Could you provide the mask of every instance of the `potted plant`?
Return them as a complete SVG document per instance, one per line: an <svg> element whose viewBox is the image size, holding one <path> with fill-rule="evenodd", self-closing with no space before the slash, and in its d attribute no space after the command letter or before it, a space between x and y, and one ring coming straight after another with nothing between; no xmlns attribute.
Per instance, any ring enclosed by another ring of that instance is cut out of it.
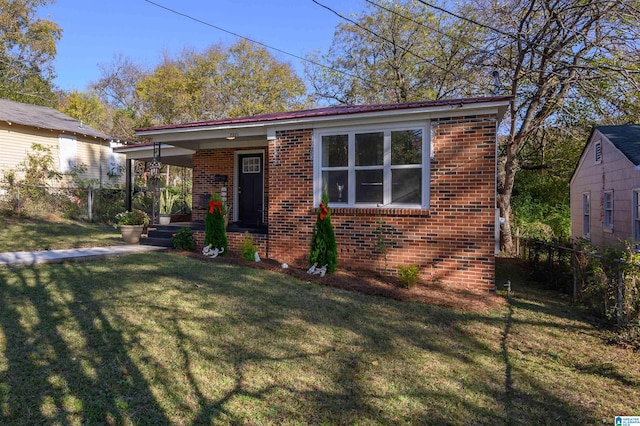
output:
<svg viewBox="0 0 640 426"><path fill-rule="evenodd" d="M149 217L143 210L134 209L131 211L127 211L116 214L114 228L120 228L122 237L124 241L132 244L138 243L143 230L150 222Z"/></svg>
<svg viewBox="0 0 640 426"><path fill-rule="evenodd" d="M159 225L167 225L170 223L174 205L178 200L178 194L173 193L166 189L161 193L161 201L159 219Z"/></svg>

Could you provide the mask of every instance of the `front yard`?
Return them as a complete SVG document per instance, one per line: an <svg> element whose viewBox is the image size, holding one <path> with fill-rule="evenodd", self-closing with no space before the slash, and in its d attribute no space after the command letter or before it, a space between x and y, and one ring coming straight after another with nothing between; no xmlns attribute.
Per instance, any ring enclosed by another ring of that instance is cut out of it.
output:
<svg viewBox="0 0 640 426"><path fill-rule="evenodd" d="M68 220L51 214L41 218L6 216L0 210L0 252L25 251L35 251L55 249L65 249L83 247L108 246L122 243L122 239L119 231L108 225L96 223L90 223Z"/></svg>
<svg viewBox="0 0 640 426"><path fill-rule="evenodd" d="M529 289L514 279L515 300L487 311L473 312L399 301L326 287L275 272L195 259L167 252L106 259L94 262L15 269L0 268L0 424L538 424L612 424L614 416L640 414L640 369L637 352L605 344L602 334L584 316L554 295Z"/></svg>

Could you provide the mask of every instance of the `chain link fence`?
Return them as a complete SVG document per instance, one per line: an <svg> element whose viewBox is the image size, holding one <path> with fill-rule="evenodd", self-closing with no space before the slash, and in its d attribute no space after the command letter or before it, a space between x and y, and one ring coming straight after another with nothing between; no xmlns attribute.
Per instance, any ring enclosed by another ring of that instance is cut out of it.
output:
<svg viewBox="0 0 640 426"><path fill-rule="evenodd" d="M519 244L520 248L519 253L520 257L527 261L533 278L551 288L572 295L574 301L583 303L597 313L619 326L640 325L640 264L638 260L640 256L636 251L636 247L629 244L617 248L597 249L587 244L577 243L572 248L532 239L521 238Z"/></svg>
<svg viewBox="0 0 640 426"><path fill-rule="evenodd" d="M122 188L81 188L69 186L48 186L28 185L21 183L14 183L0 182L0 210L16 215L37 216L55 215L69 219L96 222L111 223L116 214L125 210L125 199L126 191ZM133 198L133 207L149 212L152 210L152 191L137 190Z"/></svg>

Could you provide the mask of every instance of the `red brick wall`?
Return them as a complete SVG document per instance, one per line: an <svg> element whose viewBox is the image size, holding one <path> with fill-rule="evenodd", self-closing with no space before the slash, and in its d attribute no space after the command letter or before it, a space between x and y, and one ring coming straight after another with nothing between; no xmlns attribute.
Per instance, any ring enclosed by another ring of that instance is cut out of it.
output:
<svg viewBox="0 0 640 426"><path fill-rule="evenodd" d="M306 266L308 261L310 237L314 221L313 204L313 171L312 130L294 130L283 132L276 132L276 141L270 141L268 154L270 175L269 183L270 191L270 202L268 211L269 221L269 237L268 256L293 265Z"/></svg>
<svg viewBox="0 0 640 426"><path fill-rule="evenodd" d="M429 210L402 209L366 209L338 208L333 210L332 217L339 251L338 258L339 266L396 272L398 265L417 264L424 279L476 289L494 289L495 180L496 128L495 117L473 117L444 119L432 123L435 127L433 146L434 158L431 163L431 189ZM311 231L315 218L313 204L312 130L277 132L278 156L274 158L275 143L270 143L269 149L271 197L268 257L303 267L307 264ZM386 257L379 249L379 238L383 238Z"/></svg>

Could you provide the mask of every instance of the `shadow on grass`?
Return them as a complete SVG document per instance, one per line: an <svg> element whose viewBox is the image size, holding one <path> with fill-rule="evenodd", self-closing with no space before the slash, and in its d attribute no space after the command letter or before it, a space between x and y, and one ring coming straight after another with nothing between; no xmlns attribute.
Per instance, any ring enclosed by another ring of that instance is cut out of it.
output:
<svg viewBox="0 0 640 426"><path fill-rule="evenodd" d="M2 411L0 418L3 424L123 424L129 422L149 424L170 424L169 420L155 399L147 383L127 352L128 345L120 330L115 329L102 312L103 307L92 298L90 285L92 278L89 271L81 267L51 267L8 270L0 270L0 324L5 340L4 353L7 369L0 374Z"/></svg>
<svg viewBox="0 0 640 426"><path fill-rule="evenodd" d="M511 361L510 340L518 319L506 312L470 313L362 295L301 282L283 275L163 254L153 254L101 260L97 262L0 271L0 325L2 329L4 362L0 359L0 419L4 423L198 424L223 423L278 424L284 422L311 424L442 424L551 423L557 418L578 418L592 424L595 419L582 407L572 405ZM515 378L528 381L532 393L521 394ZM536 309L536 304L518 309ZM526 406L527 397L535 399Z"/></svg>

